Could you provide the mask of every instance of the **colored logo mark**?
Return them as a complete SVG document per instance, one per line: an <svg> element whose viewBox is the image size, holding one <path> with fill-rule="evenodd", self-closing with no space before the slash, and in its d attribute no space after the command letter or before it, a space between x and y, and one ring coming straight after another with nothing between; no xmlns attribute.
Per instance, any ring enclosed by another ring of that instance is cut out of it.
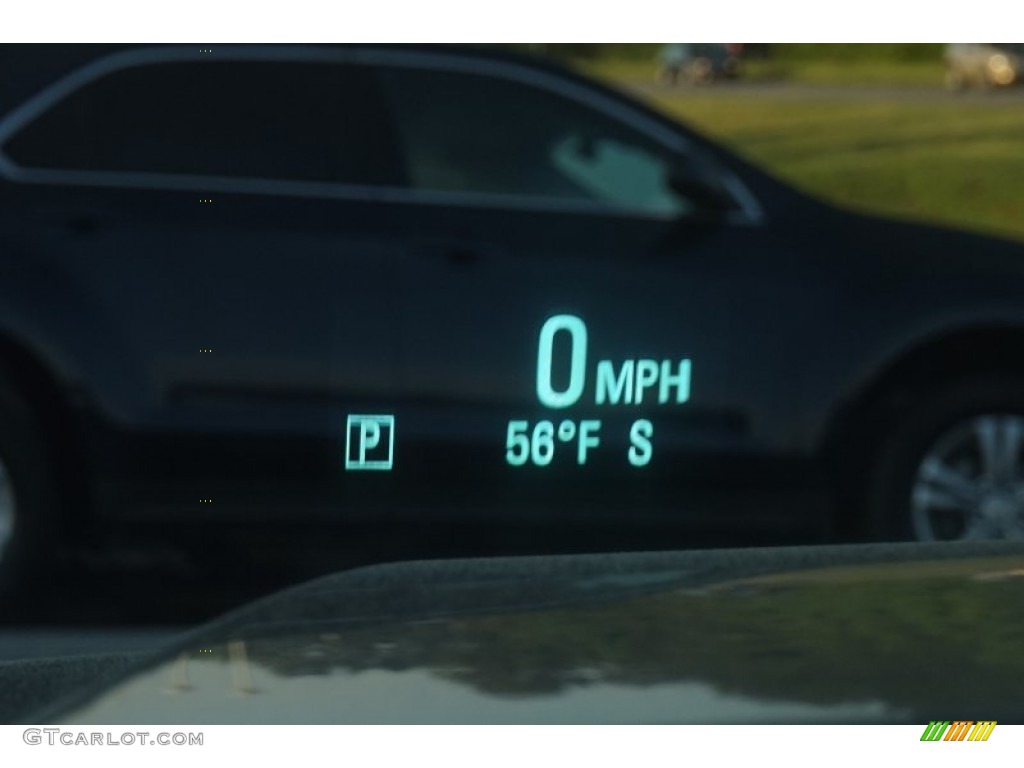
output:
<svg viewBox="0 0 1024 768"><path fill-rule="evenodd" d="M373 470L388 471L392 470L395 427L395 419L393 415L359 415L351 414L347 416L345 470Z"/></svg>
<svg viewBox="0 0 1024 768"><path fill-rule="evenodd" d="M995 721L931 721L926 728L920 740L925 741L987 741L998 722Z"/></svg>

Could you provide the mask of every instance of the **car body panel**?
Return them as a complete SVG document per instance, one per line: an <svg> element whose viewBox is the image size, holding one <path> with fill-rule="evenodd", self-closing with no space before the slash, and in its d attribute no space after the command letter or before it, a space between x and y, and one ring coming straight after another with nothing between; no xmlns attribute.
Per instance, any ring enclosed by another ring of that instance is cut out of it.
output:
<svg viewBox="0 0 1024 768"><path fill-rule="evenodd" d="M954 543L792 548L411 563L362 569L312 582L243 608L191 634L131 674L120 672L30 720L65 724L142 723L359 723L446 724L679 723L690 724L927 723L939 716L1018 722L1023 715L1016 687L1022 562L1019 543Z"/></svg>

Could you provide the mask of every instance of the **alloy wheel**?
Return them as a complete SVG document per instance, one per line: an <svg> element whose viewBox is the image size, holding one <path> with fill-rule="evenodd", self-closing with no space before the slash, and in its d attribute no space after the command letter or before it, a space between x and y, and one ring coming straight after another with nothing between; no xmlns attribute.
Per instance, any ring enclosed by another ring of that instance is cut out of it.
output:
<svg viewBox="0 0 1024 768"><path fill-rule="evenodd" d="M1020 448L1024 440L1024 416L999 414L977 416L953 426L932 443L918 466L911 490L911 513L914 534L918 540L975 540L1024 538L1024 467Z"/></svg>

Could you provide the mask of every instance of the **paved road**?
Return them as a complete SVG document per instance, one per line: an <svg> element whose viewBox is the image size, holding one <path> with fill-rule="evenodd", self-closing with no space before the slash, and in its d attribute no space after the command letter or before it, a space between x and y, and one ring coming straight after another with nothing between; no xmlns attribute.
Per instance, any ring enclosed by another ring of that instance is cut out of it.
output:
<svg viewBox="0 0 1024 768"><path fill-rule="evenodd" d="M753 83L744 81L701 86L669 86L648 81L637 80L623 83L624 88L646 95L678 94L681 98L690 95L701 97L727 96L771 100L830 100L962 103L970 105L998 105L1019 106L1024 103L1024 88L1012 88L990 91L952 92L940 87L868 85L818 85L799 83L773 82Z"/></svg>
<svg viewBox="0 0 1024 768"><path fill-rule="evenodd" d="M160 628L109 628L101 630L90 630L72 626L0 630L0 662L29 659L54 658L79 655L137 653L158 650L173 639L181 629L176 627Z"/></svg>
<svg viewBox="0 0 1024 768"><path fill-rule="evenodd" d="M0 661L85 654L142 652L157 649L180 631L192 628L263 596L322 575L369 563L443 557L615 551L634 549L683 549L695 546L736 546L735 535L721 541L715 535L654 528L649 531L589 530L586 536L576 527L546 529L542 537L533 529L487 527L484 538L479 531L432 527L433 538L423 531L407 539L396 535L390 545L374 547L373 540L348 533L338 545L319 553L309 547L296 552L281 548L276 558L242 555L246 548L203 561L155 557L140 550L105 559L69 561L36 583L19 600L0 605ZM747 544L801 543L758 539ZM213 552L229 551L210 544ZM346 542L349 550L343 551L340 544Z"/></svg>
<svg viewBox="0 0 1024 768"><path fill-rule="evenodd" d="M264 592L257 584L249 592L237 585L211 590L198 575L164 567L117 569L111 567L74 570L69 568L52 574L46 582L37 585L18 600L4 604L0 619L0 662L6 661L83 655L132 653L158 650L179 632L201 623Z"/></svg>

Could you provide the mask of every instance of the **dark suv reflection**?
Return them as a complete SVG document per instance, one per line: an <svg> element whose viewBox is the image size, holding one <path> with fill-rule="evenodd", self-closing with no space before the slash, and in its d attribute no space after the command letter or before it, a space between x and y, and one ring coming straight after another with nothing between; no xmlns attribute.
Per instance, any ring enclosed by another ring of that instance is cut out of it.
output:
<svg viewBox="0 0 1024 768"><path fill-rule="evenodd" d="M1024 491L1019 450L1024 424L1024 252L1013 243L848 214L803 196L659 113L583 78L508 54L448 47L192 47L127 48L94 56L77 49L3 51L5 71L17 73L0 93L0 566L10 581L57 537L73 538L128 522L475 524L661 524L731 531L815 528L850 537L941 539L1015 537L1024 532Z"/></svg>

